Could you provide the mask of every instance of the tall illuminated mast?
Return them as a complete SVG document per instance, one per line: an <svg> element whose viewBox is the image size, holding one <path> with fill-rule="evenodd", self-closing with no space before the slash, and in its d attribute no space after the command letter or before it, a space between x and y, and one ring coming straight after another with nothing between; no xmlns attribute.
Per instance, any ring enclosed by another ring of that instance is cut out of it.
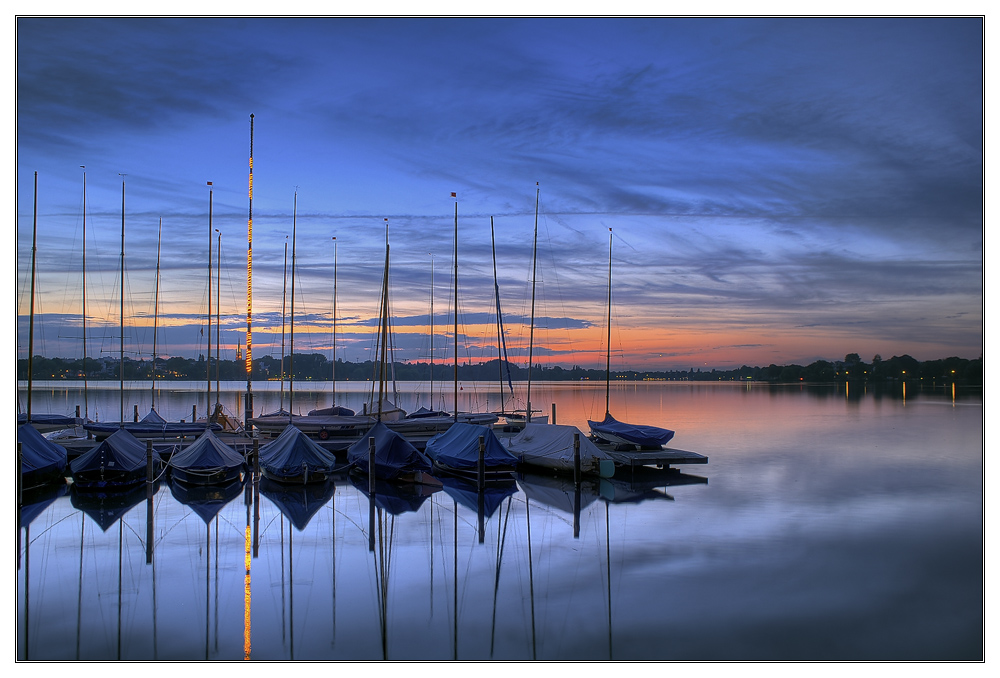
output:
<svg viewBox="0 0 1000 678"><path fill-rule="evenodd" d="M248 194L249 198L248 227L247 276L247 325L245 367L247 380L246 384L245 405L245 424L248 432L252 432L250 421L253 415L253 409L251 379L252 357L251 351L252 346L252 215L253 181L253 114L250 114L250 142Z"/></svg>

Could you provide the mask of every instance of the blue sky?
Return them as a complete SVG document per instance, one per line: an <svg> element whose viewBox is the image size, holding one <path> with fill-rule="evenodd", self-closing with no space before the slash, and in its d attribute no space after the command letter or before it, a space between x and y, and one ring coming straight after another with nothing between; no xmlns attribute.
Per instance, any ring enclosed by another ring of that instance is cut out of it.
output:
<svg viewBox="0 0 1000 678"><path fill-rule="evenodd" d="M117 356L122 181L125 185L127 349L135 357L151 356L158 224L162 218L157 353L196 356L206 350L210 180L214 229L222 231L223 358L245 341L250 114L254 114L254 356L279 355L286 239L290 268L295 203L295 350L332 353L333 259L337 258L337 357L362 360L372 345L388 222L392 306L399 359L427 359L433 260L435 359L453 355L450 315L456 191L458 207L460 356L474 361L496 356L490 218L494 221L500 292L512 358L526 360L536 191L539 197L534 356L562 365L601 366L606 345L608 232L614 229L612 347L617 367L689 369L811 362L857 352L866 360L907 353L921 360L981 356L983 341L983 21L977 18L301 19L17 19L17 354L26 357L35 171L38 175L35 354L81 357L83 174L86 165L88 354Z"/></svg>

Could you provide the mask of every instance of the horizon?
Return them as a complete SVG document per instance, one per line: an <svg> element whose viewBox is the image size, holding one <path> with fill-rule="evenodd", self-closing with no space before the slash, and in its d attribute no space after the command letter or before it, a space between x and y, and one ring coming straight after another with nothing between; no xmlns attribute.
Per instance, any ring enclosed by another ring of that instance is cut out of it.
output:
<svg viewBox="0 0 1000 678"><path fill-rule="evenodd" d="M217 280L221 280L223 360L246 348L246 274L250 125L253 113L253 358L281 355L282 305L290 304L293 228L295 224L295 352L332 354L333 288L337 288L337 357L357 363L372 349L387 236L391 250L391 312L398 359L415 362L429 357L432 293L435 361L454 351L452 287L455 209L458 215L459 359L497 358L491 220L495 225L496 263L509 359L527 361L537 181L538 242L533 363L602 369L607 354L608 234L613 229L612 370L660 371L810 363L847 355L909 355L922 362L983 353L983 23L980 18L342 19L17 18L17 357L26 357L35 176L38 172L38 238L33 352L81 357L83 183L86 172L87 356L118 355L120 226L125 222L126 353L151 356L155 314L157 351L191 359L214 350ZM162 218L159 295L156 299L157 231ZM212 287L211 337L206 336L209 283ZM207 268L221 248L222 271Z"/></svg>

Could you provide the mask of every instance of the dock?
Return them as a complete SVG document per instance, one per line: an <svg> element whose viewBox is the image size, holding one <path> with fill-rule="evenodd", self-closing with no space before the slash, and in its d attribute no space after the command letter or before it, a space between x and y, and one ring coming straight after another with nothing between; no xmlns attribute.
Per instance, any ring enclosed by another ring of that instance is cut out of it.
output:
<svg viewBox="0 0 1000 678"><path fill-rule="evenodd" d="M646 466L652 466L658 468L668 468L673 465L688 464L708 464L708 456L693 452L671 448L665 448L658 450L618 450L611 446L599 446L613 461L617 467L624 467L633 471L638 468Z"/></svg>

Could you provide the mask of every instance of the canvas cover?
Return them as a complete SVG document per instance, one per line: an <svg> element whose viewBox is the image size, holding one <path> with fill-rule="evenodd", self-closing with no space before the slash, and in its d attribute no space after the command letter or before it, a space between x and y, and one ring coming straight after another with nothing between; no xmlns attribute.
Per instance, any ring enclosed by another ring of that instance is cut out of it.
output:
<svg viewBox="0 0 1000 678"><path fill-rule="evenodd" d="M457 477L444 475L440 478L445 493L452 497L455 502L478 514L481 500L483 514L485 518L491 517L501 505L504 500L517 493L518 489L517 483L512 479L505 482L487 484L482 490L478 490L474 483Z"/></svg>
<svg viewBox="0 0 1000 678"><path fill-rule="evenodd" d="M301 532L306 528L311 519L334 495L336 487L332 480L327 480L321 483L316 483L290 486L271 481L267 478L263 478L260 482L260 493L273 503L286 518Z"/></svg>
<svg viewBox="0 0 1000 678"><path fill-rule="evenodd" d="M581 472L591 474L600 474L602 459L607 467L609 462L613 473L613 463L608 455L601 450L576 426L564 425L527 423L523 430L509 440L507 447L522 463L561 471L574 472L574 434L579 436Z"/></svg>
<svg viewBox="0 0 1000 678"><path fill-rule="evenodd" d="M63 471L67 465L67 453L66 448L48 440L41 435L34 426L26 424L18 427L17 440L21 445L21 475L38 477L58 474Z"/></svg>
<svg viewBox="0 0 1000 678"><path fill-rule="evenodd" d="M383 422L378 422L348 449L347 458L352 467L367 473L369 466L369 438L375 438L375 454L374 473L377 478L391 479L412 471L430 471L432 467L430 460L401 435L391 430Z"/></svg>
<svg viewBox="0 0 1000 678"><path fill-rule="evenodd" d="M260 448L260 467L273 477L280 478L286 477L290 478L302 475L304 467L309 473L329 473L336 465L336 457L326 450L296 427L288 425L276 439Z"/></svg>
<svg viewBox="0 0 1000 678"><path fill-rule="evenodd" d="M169 463L170 467L186 470L203 471L239 468L244 465L244 457L234 449L226 444L211 431L205 431L195 442L183 449L174 453L171 457Z"/></svg>
<svg viewBox="0 0 1000 678"><path fill-rule="evenodd" d="M657 427L645 425L633 425L618 421L608 412L602 422L587 421L591 430L596 436L612 442L624 441L643 447L660 447L670 441L674 435L674 431Z"/></svg>
<svg viewBox="0 0 1000 678"><path fill-rule="evenodd" d="M70 467L73 474L90 471L98 471L102 465L106 468L124 472L138 471L146 467L146 446L125 429L119 429L100 443L71 462Z"/></svg>
<svg viewBox="0 0 1000 678"><path fill-rule="evenodd" d="M484 463L487 469L498 467L514 467L517 463L517 458L503 446L490 427L459 422L454 424L446 431L436 435L427 442L425 449L427 456L439 463L458 469L474 470L478 468L479 458L479 437L483 437L485 442Z"/></svg>
<svg viewBox="0 0 1000 678"><path fill-rule="evenodd" d="M396 483L392 481L375 478L374 501L376 506L391 515L400 515L405 513L418 511L423 503L431 496L443 488L439 485L430 485L423 483ZM368 477L352 473L349 478L353 486L367 498L372 499L369 491L370 481Z"/></svg>
<svg viewBox="0 0 1000 678"><path fill-rule="evenodd" d="M78 492L75 486L71 487L71 505L86 514L105 532L121 518L147 498L147 488L141 485L128 490L100 493Z"/></svg>
<svg viewBox="0 0 1000 678"><path fill-rule="evenodd" d="M201 518L206 525L231 501L242 494L246 482L241 479L237 478L224 485L193 485L172 480L170 486L172 496L180 503L188 507Z"/></svg>

